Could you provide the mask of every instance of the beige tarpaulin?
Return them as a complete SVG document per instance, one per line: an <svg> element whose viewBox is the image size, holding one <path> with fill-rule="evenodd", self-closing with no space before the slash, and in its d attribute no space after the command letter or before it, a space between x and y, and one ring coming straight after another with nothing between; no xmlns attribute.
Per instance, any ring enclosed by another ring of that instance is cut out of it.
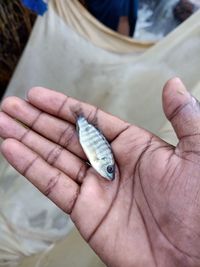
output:
<svg viewBox="0 0 200 267"><path fill-rule="evenodd" d="M51 0L48 12L42 17L38 18L26 48L9 85L6 95L14 95L25 97L27 91L30 87L38 85L54 89L96 105L131 122L148 129L172 142L172 135L162 111L161 98L162 88L166 80L174 76L178 76L182 78L190 91L194 90L196 95L199 95L200 67L200 13L197 13L159 43L145 51L145 45L121 37L102 26L87 14L85 10L75 1ZM4 211L2 216L0 212L0 229L4 230L4 235L0 237L0 260L12 258L11 262L40 251L65 235L70 229L70 223L60 211L46 200L10 167L1 159L0 195L2 200L6 199L7 206L4 205L4 201L0 201L0 211ZM25 258L21 266L68 266L93 267L102 265L75 232L71 232L68 237L45 254L39 254L31 258ZM95 37L96 32L105 40L104 45ZM62 232L58 232L58 225L62 226ZM76 256L75 249L77 249L80 258ZM119 41L119 46L113 46ZM39 234L45 232L44 237ZM64 226L67 220L68 227ZM18 204L18 210L14 209ZM105 43L109 44L109 49Z"/></svg>

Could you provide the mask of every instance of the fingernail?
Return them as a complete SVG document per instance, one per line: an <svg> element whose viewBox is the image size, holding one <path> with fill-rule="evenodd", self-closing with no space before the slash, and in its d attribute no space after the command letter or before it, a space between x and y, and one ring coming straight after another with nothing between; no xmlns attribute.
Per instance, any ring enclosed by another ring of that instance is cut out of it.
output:
<svg viewBox="0 0 200 267"><path fill-rule="evenodd" d="M187 91L187 90L182 81L179 77L175 77L174 80L174 81L177 85L176 90L177 88L177 93L181 94L182 95L188 92Z"/></svg>

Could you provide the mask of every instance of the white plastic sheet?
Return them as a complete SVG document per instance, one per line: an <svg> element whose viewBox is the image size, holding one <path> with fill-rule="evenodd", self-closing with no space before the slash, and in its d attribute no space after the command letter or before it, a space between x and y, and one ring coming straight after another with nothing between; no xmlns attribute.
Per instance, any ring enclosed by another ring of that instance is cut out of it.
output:
<svg viewBox="0 0 200 267"><path fill-rule="evenodd" d="M52 244L64 237L72 228L72 224L68 217L46 198L11 167L1 158L0 196L0 266L16 266L23 258L45 250Z"/></svg>

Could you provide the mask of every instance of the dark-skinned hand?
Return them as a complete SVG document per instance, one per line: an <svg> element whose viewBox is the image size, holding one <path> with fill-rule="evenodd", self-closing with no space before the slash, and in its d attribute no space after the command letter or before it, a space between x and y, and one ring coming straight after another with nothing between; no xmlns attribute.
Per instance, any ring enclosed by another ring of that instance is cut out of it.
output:
<svg viewBox="0 0 200 267"><path fill-rule="evenodd" d="M42 88L34 88L29 91L27 101L14 97L8 97L2 103L0 117L0 135L4 140L1 146L1 151L10 164L14 167L60 208L70 215L73 221L83 237L108 266L121 267L191 267L200 267L200 109L199 102L188 93L180 80L176 77L166 84L163 91L163 108L166 116L171 123L177 135L179 142L175 148L151 133L121 120L90 105L83 103L57 92ZM111 144L117 165L116 170L115 180L111 182L104 179L91 167L86 164L86 159L79 142L75 127L76 119L74 110L82 110L83 114L90 121L96 120L99 128Z"/></svg>

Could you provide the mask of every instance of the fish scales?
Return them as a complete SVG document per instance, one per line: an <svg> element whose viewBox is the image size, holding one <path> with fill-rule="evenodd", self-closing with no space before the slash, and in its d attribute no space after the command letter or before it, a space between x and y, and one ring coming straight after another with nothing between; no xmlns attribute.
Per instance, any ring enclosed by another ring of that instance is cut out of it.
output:
<svg viewBox="0 0 200 267"><path fill-rule="evenodd" d="M113 180L115 175L115 164L114 159L110 145L106 139L100 131L93 125L89 123L88 122L83 116L79 116L77 120L77 127L79 136L79 140L82 147L92 166L95 170L105 178L109 180Z"/></svg>

